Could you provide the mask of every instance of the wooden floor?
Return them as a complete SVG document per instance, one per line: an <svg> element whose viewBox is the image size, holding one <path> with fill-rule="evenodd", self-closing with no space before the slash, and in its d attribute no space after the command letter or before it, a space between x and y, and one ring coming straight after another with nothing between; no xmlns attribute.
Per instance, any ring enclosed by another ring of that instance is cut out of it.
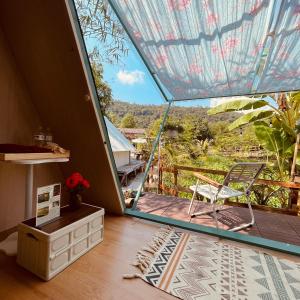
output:
<svg viewBox="0 0 300 300"><path fill-rule="evenodd" d="M10 257L0 254L0 300L38 300L42 299L75 300L79 299L83 300L88 299L112 300L159 299L177 299L147 284L139 279L126 280L121 278L124 273L138 272L130 264L134 259L136 252L147 243L160 226L156 224L128 217L121 217L105 216L105 230L104 241L75 262L61 273L48 282L44 282L29 272L16 265L14 257ZM271 254L290 259L296 262L300 262L300 258L272 251L265 251ZM243 244L238 245L249 248L250 246ZM238 243L227 241L230 243L238 244Z"/></svg>
<svg viewBox="0 0 300 300"><path fill-rule="evenodd" d="M258 210L254 210L255 220L256 221L255 225L244 230L238 231L241 233L252 235L287 243L298 245L300 246L300 217ZM141 197L138 203L137 209L144 212L198 224L215 227L215 223L210 215L204 215L192 218L188 215L188 208L190 204L190 200L175 197L153 194L155 193L145 193L144 197ZM226 209L218 213L218 222L220 228L227 229L237 226L249 221L250 217L248 208L227 206ZM194 211L208 210L208 204L198 201L194 201L196 202L193 208Z"/></svg>

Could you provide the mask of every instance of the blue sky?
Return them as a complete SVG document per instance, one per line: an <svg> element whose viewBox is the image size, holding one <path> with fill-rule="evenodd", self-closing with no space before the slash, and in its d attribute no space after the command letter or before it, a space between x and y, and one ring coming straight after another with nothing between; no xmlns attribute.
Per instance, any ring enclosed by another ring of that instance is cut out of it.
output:
<svg viewBox="0 0 300 300"><path fill-rule="evenodd" d="M139 57L137 52L131 46L128 56L122 59L122 63L114 65L108 64L109 63L104 64L104 80L109 83L109 84L112 89L114 99L116 99L128 102L146 104L162 104L164 100L145 66Z"/></svg>

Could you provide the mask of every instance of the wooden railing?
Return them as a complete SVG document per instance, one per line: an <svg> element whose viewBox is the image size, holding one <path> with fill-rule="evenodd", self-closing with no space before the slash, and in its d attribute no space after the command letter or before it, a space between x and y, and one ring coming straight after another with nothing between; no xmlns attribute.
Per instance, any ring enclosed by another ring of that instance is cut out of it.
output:
<svg viewBox="0 0 300 300"><path fill-rule="evenodd" d="M189 188L181 186L178 182L179 171L187 171L205 173L215 175L219 175L225 177L228 172L221 170L217 170L195 167L175 165L171 168L161 167L159 171L158 190L161 194L163 192L177 197L179 192L192 193L192 192ZM258 184L281 187L298 191L300 188L300 183L288 182L282 181L278 181L262 179L257 179L255 184ZM252 207L266 210L272 210L279 211L285 213L289 213L296 214L298 210L299 202L299 197L297 203L297 197L296 200L289 203L289 207L285 209L274 209L270 207L261 205L255 205ZM173 173L173 187L171 188L163 184L163 172L169 173ZM234 205L244 206L244 203L238 203L230 201L226 201L227 204Z"/></svg>

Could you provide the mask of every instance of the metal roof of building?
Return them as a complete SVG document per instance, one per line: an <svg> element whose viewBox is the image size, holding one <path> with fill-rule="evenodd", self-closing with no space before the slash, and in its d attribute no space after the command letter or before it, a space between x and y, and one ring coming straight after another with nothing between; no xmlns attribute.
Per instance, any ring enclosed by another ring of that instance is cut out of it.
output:
<svg viewBox="0 0 300 300"><path fill-rule="evenodd" d="M119 128L119 129L122 133L129 134L145 134L146 130L143 128Z"/></svg>

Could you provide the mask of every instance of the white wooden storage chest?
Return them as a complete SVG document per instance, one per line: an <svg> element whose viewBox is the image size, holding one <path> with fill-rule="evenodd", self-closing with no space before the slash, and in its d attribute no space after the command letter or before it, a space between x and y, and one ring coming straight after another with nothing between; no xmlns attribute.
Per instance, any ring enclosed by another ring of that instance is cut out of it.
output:
<svg viewBox="0 0 300 300"><path fill-rule="evenodd" d="M84 204L77 210L72 210L68 207L61 208L61 216L53 222L39 227L35 227L35 218L25 221L18 225L18 249L17 260L18 264L37 275L41 278L47 281L60 272L77 259L93 247L98 244L103 240L104 221L104 209L86 204Z"/></svg>

